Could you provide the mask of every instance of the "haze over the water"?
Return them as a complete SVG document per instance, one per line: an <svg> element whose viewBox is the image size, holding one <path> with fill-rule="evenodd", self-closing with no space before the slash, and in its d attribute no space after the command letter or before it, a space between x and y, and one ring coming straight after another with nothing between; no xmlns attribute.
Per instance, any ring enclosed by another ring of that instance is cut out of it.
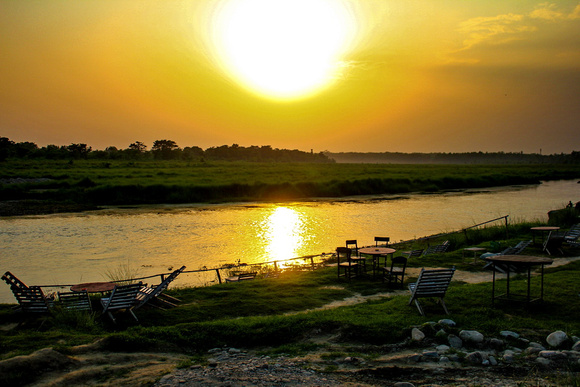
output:
<svg viewBox="0 0 580 387"><path fill-rule="evenodd" d="M39 145L85 143L100 150L112 145L123 149L137 140L150 145L154 140L171 139L181 146L258 145L315 151L404 152L456 152L487 151L560 153L578 150L580 91L580 5L578 1L417 0L202 0L194 1L110 0L0 1L0 135L15 141L32 141Z"/></svg>

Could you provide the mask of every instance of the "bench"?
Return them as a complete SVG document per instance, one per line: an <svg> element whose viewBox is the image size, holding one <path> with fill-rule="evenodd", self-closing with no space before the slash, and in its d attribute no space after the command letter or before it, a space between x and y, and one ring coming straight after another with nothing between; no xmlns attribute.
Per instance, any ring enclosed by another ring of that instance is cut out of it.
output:
<svg viewBox="0 0 580 387"><path fill-rule="evenodd" d="M422 269L417 282L409 284L409 289L411 292L411 296L409 302L409 306L414 301L421 315L424 316L424 312L419 301L420 298L438 298L446 314L449 314L443 299L445 295L454 273L455 267L450 268L452 269L436 269L428 270Z"/></svg>
<svg viewBox="0 0 580 387"><path fill-rule="evenodd" d="M240 273L237 275L229 277L224 280L227 282L238 282L248 280L252 280L256 278L257 272L246 272L244 273Z"/></svg>

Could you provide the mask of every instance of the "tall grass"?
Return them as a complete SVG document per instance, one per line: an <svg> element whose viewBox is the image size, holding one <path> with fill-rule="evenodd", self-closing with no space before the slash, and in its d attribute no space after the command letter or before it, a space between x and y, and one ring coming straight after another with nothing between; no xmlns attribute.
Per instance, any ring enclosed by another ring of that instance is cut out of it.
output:
<svg viewBox="0 0 580 387"><path fill-rule="evenodd" d="M141 277L141 268L131 265L128 260L127 262L119 264L115 267L107 269L104 273L104 275L110 282L115 282L122 285L131 284L137 281L132 279Z"/></svg>

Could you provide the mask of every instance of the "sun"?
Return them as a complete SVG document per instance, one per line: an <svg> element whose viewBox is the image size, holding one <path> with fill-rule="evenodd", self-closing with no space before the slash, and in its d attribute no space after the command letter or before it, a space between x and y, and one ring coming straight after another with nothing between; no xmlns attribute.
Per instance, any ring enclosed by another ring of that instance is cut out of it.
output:
<svg viewBox="0 0 580 387"><path fill-rule="evenodd" d="M340 68L342 59L352 43L356 28L355 19L346 4L339 0L225 0L214 14L212 22L212 44L221 67L235 80L251 91L265 97L282 100L304 98L321 90L333 83Z"/></svg>

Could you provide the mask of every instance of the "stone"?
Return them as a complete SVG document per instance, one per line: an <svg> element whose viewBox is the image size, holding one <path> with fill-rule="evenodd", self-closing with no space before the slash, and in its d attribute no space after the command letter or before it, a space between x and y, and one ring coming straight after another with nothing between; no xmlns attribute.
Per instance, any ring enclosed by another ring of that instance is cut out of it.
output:
<svg viewBox="0 0 580 387"><path fill-rule="evenodd" d="M476 344L482 343L484 340L484 336L480 332L473 330L464 330L460 331L459 336L463 341Z"/></svg>
<svg viewBox="0 0 580 387"><path fill-rule="evenodd" d="M496 366L498 363L494 356L489 356L489 359L488 359L491 366Z"/></svg>
<svg viewBox="0 0 580 387"><path fill-rule="evenodd" d="M438 338L445 338L447 336L447 332L443 329L440 329L440 330L436 332L435 336Z"/></svg>
<svg viewBox="0 0 580 387"><path fill-rule="evenodd" d="M546 339L547 343L553 348L557 348L563 345L568 339L568 337L566 333L560 330L561 331L556 331L551 333Z"/></svg>
<svg viewBox="0 0 580 387"><path fill-rule="evenodd" d="M444 356L442 356L441 358L440 356L439 362L443 363L447 363L451 361L450 360L448 357Z"/></svg>
<svg viewBox="0 0 580 387"><path fill-rule="evenodd" d="M463 342L461 338L455 335L451 334L448 337L448 341L450 346L454 348L460 348L463 346Z"/></svg>
<svg viewBox="0 0 580 387"><path fill-rule="evenodd" d="M442 319L438 321L439 324L444 325L451 327L455 327L456 325L456 324L453 320L449 319Z"/></svg>
<svg viewBox="0 0 580 387"><path fill-rule="evenodd" d="M580 351L580 341L578 341L572 346L572 350L576 351Z"/></svg>
<svg viewBox="0 0 580 387"><path fill-rule="evenodd" d="M436 347L437 352L440 353L444 353L450 350L450 347L446 345L440 345Z"/></svg>
<svg viewBox="0 0 580 387"><path fill-rule="evenodd" d="M537 347L531 346L530 346L524 350L524 354L528 355L532 355L539 354L543 349Z"/></svg>
<svg viewBox="0 0 580 387"><path fill-rule="evenodd" d="M411 337L413 341L421 341L425 338L425 334L420 330L417 328L413 328L411 332Z"/></svg>
<svg viewBox="0 0 580 387"><path fill-rule="evenodd" d="M502 358L505 362L509 363L513 362L514 358L514 351L510 350L506 350L503 355Z"/></svg>
<svg viewBox="0 0 580 387"><path fill-rule="evenodd" d="M396 387L415 387L415 385L411 383L407 382L398 382L393 385Z"/></svg>
<svg viewBox="0 0 580 387"><path fill-rule="evenodd" d="M553 360L560 360L567 359L568 356L564 353L559 351L549 350L545 350L540 352L539 353L539 357L547 358Z"/></svg>
<svg viewBox="0 0 580 387"><path fill-rule="evenodd" d="M535 362L545 367L548 367L551 363L551 361L549 359L541 357L537 357L539 358L536 358Z"/></svg>
<svg viewBox="0 0 580 387"><path fill-rule="evenodd" d="M501 330L500 334L502 337L509 338L517 339L520 337L519 334L516 333L512 331L506 330L502 331Z"/></svg>
<svg viewBox="0 0 580 387"><path fill-rule="evenodd" d="M542 350L546 348L541 344L536 342L535 342L530 342L529 345L531 347L540 348Z"/></svg>
<svg viewBox="0 0 580 387"><path fill-rule="evenodd" d="M482 364L484 359L484 358L481 352L477 351L469 353L468 353L465 358L469 363L474 364Z"/></svg>
<svg viewBox="0 0 580 387"><path fill-rule="evenodd" d="M422 353L423 358L425 358L429 360L438 359L439 357L439 353L436 351L431 351L427 350Z"/></svg>

